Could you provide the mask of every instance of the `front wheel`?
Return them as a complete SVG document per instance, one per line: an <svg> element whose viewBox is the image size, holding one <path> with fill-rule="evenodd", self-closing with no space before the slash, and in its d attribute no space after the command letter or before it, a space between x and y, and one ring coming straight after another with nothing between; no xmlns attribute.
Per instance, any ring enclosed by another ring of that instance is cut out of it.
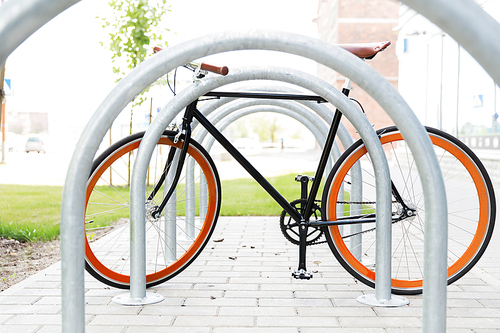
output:
<svg viewBox="0 0 500 333"><path fill-rule="evenodd" d="M151 287L168 280L187 268L201 252L207 243L215 227L219 212L221 198L220 181L214 163L204 148L195 141L190 141L182 173L172 199L167 204L161 216L157 219L152 214L170 188L171 179L170 175L175 171L177 158L184 143L182 138L174 144L175 132L165 131L158 142L151 158L146 179L146 204L144 208L146 212L146 286ZM97 279L111 286L126 289L130 288L130 237L129 212L130 178L138 148L144 132L126 137L109 148L95 160L87 183L85 213L85 229L86 239L85 248L86 270Z"/></svg>
<svg viewBox="0 0 500 333"><path fill-rule="evenodd" d="M477 262L484 252L492 235L496 213L495 197L490 179L483 165L470 149L455 137L436 129L426 127L441 167L447 197L448 223L448 284L453 283L467 273ZM393 195L392 212L393 216L403 216L404 211L411 212L398 221L392 222L392 247L391 256L392 292L396 294L420 294L423 289L424 231L425 211L421 183L414 159L401 134L396 127L390 127L377 131L389 163L392 181L402 198L404 205L397 201ZM364 144L360 139L344 153L337 162L328 178L323 196L323 215L328 221L355 215L361 218L376 213L375 181L373 167ZM345 269L360 281L372 287L375 287L375 223L365 223L340 227L334 226L325 228L326 237L332 252ZM362 192L356 192L354 188L359 188Z"/></svg>

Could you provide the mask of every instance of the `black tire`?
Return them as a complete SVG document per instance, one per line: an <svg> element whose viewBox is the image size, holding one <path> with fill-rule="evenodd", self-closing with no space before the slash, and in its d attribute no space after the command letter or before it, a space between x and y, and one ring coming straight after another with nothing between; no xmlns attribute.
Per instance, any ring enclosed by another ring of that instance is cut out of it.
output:
<svg viewBox="0 0 500 333"><path fill-rule="evenodd" d="M491 181L483 165L473 152L458 139L442 131L426 127L440 162L448 200L448 284L451 284L466 274L477 262L484 252L492 236L496 215L495 195ZM392 242L392 292L396 294L417 294L422 293L424 221L425 212L421 185L411 152L406 146L400 133L395 126L376 131L380 137L391 167L391 178L407 205L416 211L416 216L393 223ZM357 164L362 166L363 188L362 206L352 206L361 214L371 214L375 212L374 182L371 164L363 142L359 140L345 151L336 163L327 180L322 201L322 215L327 220L337 220L337 209L344 216L351 214L349 201L352 184L351 172ZM329 227L324 230L329 245L334 255L344 268L357 279L371 287L375 287L375 224L367 223L352 228L345 225L342 235L339 227ZM393 200L393 215L402 207ZM340 192L345 194L344 204L340 204ZM345 191L339 191L342 185Z"/></svg>
<svg viewBox="0 0 500 333"><path fill-rule="evenodd" d="M191 264L207 244L215 228L221 203L220 180L214 163L204 148L194 140L190 140L184 168L175 193L177 200L175 204L168 204L160 218L156 219L146 212L146 250L147 256L146 271L146 287L151 287L167 281L181 272ZM86 244L85 248L86 270L99 281L111 286L124 289L130 289L129 241L130 237L128 222L129 218L129 185L131 164L144 134L144 131L127 137L114 144L101 154L94 162L87 186L85 207L86 211L85 222ZM171 146L179 153L184 141L182 136L177 144L173 143L176 132L165 131L159 141L151 159L148 171L146 200L164 170ZM162 201L163 196L170 186L163 185L157 193L155 199L147 202L145 209L150 212ZM186 180L185 171L189 167L196 171L197 178ZM187 197L196 197L193 209L187 209ZM102 237L97 237L99 230L111 227L112 231ZM168 226L175 227L176 232L168 231ZM185 193L197 191L196 195ZM166 224L165 220L176 222ZM186 186L189 181L192 185Z"/></svg>

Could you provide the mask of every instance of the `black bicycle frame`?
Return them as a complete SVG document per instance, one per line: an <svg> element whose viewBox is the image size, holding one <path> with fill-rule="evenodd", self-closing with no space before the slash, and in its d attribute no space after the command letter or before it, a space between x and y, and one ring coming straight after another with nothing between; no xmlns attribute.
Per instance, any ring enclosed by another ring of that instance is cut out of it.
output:
<svg viewBox="0 0 500 333"><path fill-rule="evenodd" d="M345 218L340 218L335 221L308 221L311 215L324 171L325 171L328 159L332 149L338 128L341 122L342 114L338 109L335 112L313 182L308 196L305 210L300 214L262 175L223 135L196 107L198 100L194 100L186 109L183 119L184 142L189 142L191 135L191 124L194 117L227 151L287 213L298 223L304 223L309 226L328 226L361 223L375 223L375 215ZM326 102L325 98L315 95L281 94L277 93L232 92L209 92L203 96L221 98L221 97L244 98L273 99L291 100L314 101L321 103ZM181 172L184 159L187 149L187 145L183 145L173 184L160 205L154 213L155 216L159 215L164 208L174 190ZM392 183L392 191L397 201L402 203L405 211L409 209L404 203L394 185ZM343 89L342 91L347 97L349 94L349 89ZM173 155L169 154L167 165L173 159ZM393 216L393 221L398 221L401 217ZM165 165L165 171L169 172L170 166ZM154 193L158 190L155 188Z"/></svg>

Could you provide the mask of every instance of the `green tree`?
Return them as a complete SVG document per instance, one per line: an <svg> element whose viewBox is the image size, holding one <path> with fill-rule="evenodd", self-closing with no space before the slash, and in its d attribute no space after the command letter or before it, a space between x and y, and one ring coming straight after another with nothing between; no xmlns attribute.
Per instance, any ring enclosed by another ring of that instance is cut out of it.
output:
<svg viewBox="0 0 500 333"><path fill-rule="evenodd" d="M166 4L166 0L151 1L143 0L113 0L108 3L112 12L109 16L100 18L103 20L103 28L109 30L110 41L109 48L112 53L113 68L113 72L118 75L118 81L125 76L140 63L149 56L153 55L153 46L150 44L168 46L168 42L164 40L163 33L170 30L165 28L161 18L169 11L170 6ZM142 94L134 100L134 106L142 104L146 98Z"/></svg>
<svg viewBox="0 0 500 333"><path fill-rule="evenodd" d="M153 45L168 46L168 42L164 40L163 33L170 30L165 28L161 18L171 9L166 0L113 0L108 3L111 11L111 13L105 17L99 17L103 22L102 27L108 30L110 39L109 44L109 50L112 52L113 72L118 75L117 82L124 77L139 64L145 59L153 54ZM146 99L144 95L149 89L149 87L134 99L131 106L130 125L130 135L133 131L133 113L134 107L141 105Z"/></svg>

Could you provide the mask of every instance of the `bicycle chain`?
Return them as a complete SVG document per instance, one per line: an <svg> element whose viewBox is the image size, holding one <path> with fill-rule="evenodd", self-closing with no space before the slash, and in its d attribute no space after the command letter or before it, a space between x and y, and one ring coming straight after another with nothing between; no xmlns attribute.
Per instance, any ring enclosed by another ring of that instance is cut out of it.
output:
<svg viewBox="0 0 500 333"><path fill-rule="evenodd" d="M337 201L338 204L376 204L376 202L363 201L359 202L351 201ZM347 236L341 238L346 238L364 234L367 233L375 231L376 228L372 228ZM311 244L314 245L328 242L325 240L320 242L315 243ZM392 203L397 203L397 201L392 201ZM399 221L395 221L391 223L395 223Z"/></svg>
<svg viewBox="0 0 500 333"><path fill-rule="evenodd" d="M376 204L376 202L363 201L359 202L353 201L337 201L337 204ZM394 200L393 202L392 200L392 203L396 203L398 202Z"/></svg>
<svg viewBox="0 0 500 333"><path fill-rule="evenodd" d="M354 201L337 201L337 204L376 204L376 202L366 201L362 201L358 202ZM313 245L317 245L325 243L327 243L327 240L318 241L320 237L318 237L318 238L311 241L308 241L307 244L308 246ZM364 234L370 232L372 232L376 229L374 228L359 232L353 235L350 235L342 238L352 237L358 235ZM397 201L392 201L392 203L397 203ZM317 202L321 202L318 200L314 201ZM285 234L283 230L282 228L282 232Z"/></svg>

